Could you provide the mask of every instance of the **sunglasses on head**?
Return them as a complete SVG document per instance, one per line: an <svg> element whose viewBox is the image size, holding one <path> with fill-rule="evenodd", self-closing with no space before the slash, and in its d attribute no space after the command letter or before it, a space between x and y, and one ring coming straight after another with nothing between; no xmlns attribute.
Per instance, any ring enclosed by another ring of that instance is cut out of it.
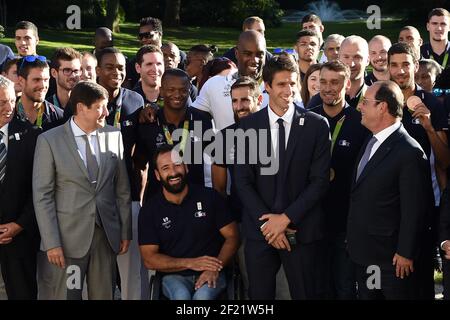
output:
<svg viewBox="0 0 450 320"><path fill-rule="evenodd" d="M287 49L281 48L275 48L273 51L274 54L280 54L284 52L285 53L287 53L293 55L295 54L295 50L291 48L285 48Z"/></svg>
<svg viewBox="0 0 450 320"><path fill-rule="evenodd" d="M434 88L433 91L433 95L439 97L445 95L450 95L450 89L446 89Z"/></svg>
<svg viewBox="0 0 450 320"><path fill-rule="evenodd" d="M19 70L22 69L23 66L25 62L30 63L32 63L38 60L42 62L47 62L47 60L45 56L35 55L29 55L24 57L23 56L21 64L19 68Z"/></svg>

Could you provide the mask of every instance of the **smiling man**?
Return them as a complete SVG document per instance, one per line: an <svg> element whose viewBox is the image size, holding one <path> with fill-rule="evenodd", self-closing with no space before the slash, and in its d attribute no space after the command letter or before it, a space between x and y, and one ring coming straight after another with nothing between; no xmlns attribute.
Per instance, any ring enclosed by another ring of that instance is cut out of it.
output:
<svg viewBox="0 0 450 320"><path fill-rule="evenodd" d="M56 81L56 93L47 99L54 105L62 109L65 109L70 96L71 91L80 80L81 72L81 63L82 55L77 51L69 47L65 48L58 48L54 53L52 58L51 75Z"/></svg>
<svg viewBox="0 0 450 320"><path fill-rule="evenodd" d="M37 136L41 131L28 122L22 121L14 115L15 99L14 84L4 77L0 75L0 264L8 299L33 300L37 299L36 261L39 244L39 232L35 221L31 187L32 179L33 157Z"/></svg>
<svg viewBox="0 0 450 320"><path fill-rule="evenodd" d="M231 106L230 91L231 86L240 76L248 76L261 83L261 77L265 59L266 44L264 36L260 33L252 30L242 32L239 38L236 50L238 72L233 73L226 76L216 76L209 79L202 88L199 95L193 104L193 107L209 113L212 117L215 123L216 129L220 130L234 123L234 119L233 110ZM262 104L263 108L267 103L267 96L265 93L265 98Z"/></svg>
<svg viewBox="0 0 450 320"><path fill-rule="evenodd" d="M381 80L389 80L390 76L388 68L387 55L388 51L391 46L391 41L387 37L380 35L376 35L370 40L368 44L369 48L369 58L373 71L365 77L365 83L369 86L375 82Z"/></svg>
<svg viewBox="0 0 450 320"><path fill-rule="evenodd" d="M240 120L239 128L250 134L256 130L257 138L238 144L236 152L238 163L234 166L235 182L238 194L243 204L243 232L246 239L245 256L249 279L249 299L271 300L275 298L276 284L276 275L282 263L287 279L292 299L317 299L323 296L325 288L321 282L325 255L322 247L323 231L322 221L324 217L320 204L329 184L330 144L328 122L321 116L305 110L293 104L299 77L298 65L292 56L284 53L273 57L264 68L263 77L269 97L269 106ZM271 162L271 167L275 170L268 171L267 156ZM256 159L249 159L248 155L256 156Z"/></svg>
<svg viewBox="0 0 450 320"><path fill-rule="evenodd" d="M116 256L127 252L131 237L131 204L130 191L124 156L124 149L120 130L106 125L108 94L104 88L92 82L82 81L74 87L68 105L73 111L74 116L62 126L53 129L39 136L35 153L33 175L33 200L42 240L42 249L47 252L48 263L54 266L51 270L55 290L51 299L81 300L84 280L88 283L88 299L112 300L116 276ZM74 271L78 269L81 287L67 285L69 277Z"/></svg>

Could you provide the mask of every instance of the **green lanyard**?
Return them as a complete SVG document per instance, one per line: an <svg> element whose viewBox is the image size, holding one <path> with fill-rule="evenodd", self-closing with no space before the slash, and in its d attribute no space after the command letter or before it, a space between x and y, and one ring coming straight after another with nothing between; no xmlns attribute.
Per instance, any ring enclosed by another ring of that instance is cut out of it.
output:
<svg viewBox="0 0 450 320"><path fill-rule="evenodd" d="M121 106L122 105L118 106L115 113L113 126L119 129L121 129L120 123L121 111Z"/></svg>
<svg viewBox="0 0 450 320"><path fill-rule="evenodd" d="M36 121L35 124L37 127L42 128L43 118L44 111L45 107L45 103L43 102L42 102L40 107L39 108ZM17 110L19 117L23 120L29 121L24 110L23 105L20 99L19 100L17 103Z"/></svg>
<svg viewBox="0 0 450 320"><path fill-rule="evenodd" d="M189 132L189 121L187 120L185 120L183 126L183 130L181 143L181 147L180 149L183 154L184 154L185 147L186 145ZM168 125L163 125L163 129L166 140L169 145L173 145L174 143L170 132L167 126Z"/></svg>
<svg viewBox="0 0 450 320"><path fill-rule="evenodd" d="M447 51L444 57L442 65L442 68L445 69L448 61L449 55L448 51ZM435 60L433 54L431 54L430 57L430 59Z"/></svg>
<svg viewBox="0 0 450 320"><path fill-rule="evenodd" d="M362 101L364 99L365 93L367 89L367 87L364 83L363 86L361 90L361 95L360 95L356 109L356 110L360 112L359 105Z"/></svg>
<svg viewBox="0 0 450 320"><path fill-rule="evenodd" d="M333 132L332 137L331 150L331 152L332 154L334 149L335 143L340 132L343 124L345 120L345 115L343 115L338 121Z"/></svg>

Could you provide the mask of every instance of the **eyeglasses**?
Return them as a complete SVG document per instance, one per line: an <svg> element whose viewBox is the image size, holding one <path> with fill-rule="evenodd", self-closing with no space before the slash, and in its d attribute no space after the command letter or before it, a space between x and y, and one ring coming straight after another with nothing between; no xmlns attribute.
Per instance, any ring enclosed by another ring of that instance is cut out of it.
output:
<svg viewBox="0 0 450 320"><path fill-rule="evenodd" d="M21 70L25 62L30 63L32 63L38 60L42 62L47 62L47 60L45 56L35 55L29 55L22 58L22 61L20 65L19 70Z"/></svg>
<svg viewBox="0 0 450 320"><path fill-rule="evenodd" d="M142 40L142 39L147 38L153 38L159 33L157 32L143 32L145 33L140 33L138 34L138 38Z"/></svg>
<svg viewBox="0 0 450 320"><path fill-rule="evenodd" d="M363 98L361 101L362 105L367 106L369 101L377 102L378 105L380 103L383 102L382 100L372 99Z"/></svg>
<svg viewBox="0 0 450 320"><path fill-rule="evenodd" d="M287 49L281 48L275 48L273 51L274 54L280 54L284 52L285 53L287 53L293 55L295 54L295 50L291 48L285 48Z"/></svg>
<svg viewBox="0 0 450 320"><path fill-rule="evenodd" d="M437 97L439 97L443 95L450 95L450 89L446 89L434 88L433 91L433 95Z"/></svg>
<svg viewBox="0 0 450 320"><path fill-rule="evenodd" d="M81 70L79 69L63 68L64 69L59 69L57 70L62 70L62 73L66 76L71 76L73 73L75 76L79 76L81 74Z"/></svg>

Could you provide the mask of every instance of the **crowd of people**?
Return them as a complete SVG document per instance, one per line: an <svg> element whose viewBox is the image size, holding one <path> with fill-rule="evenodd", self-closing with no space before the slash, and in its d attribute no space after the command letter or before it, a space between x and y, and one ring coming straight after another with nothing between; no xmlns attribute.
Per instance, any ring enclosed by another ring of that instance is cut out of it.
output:
<svg viewBox="0 0 450 320"><path fill-rule="evenodd" d="M415 26L402 27L394 44L382 33L367 40L357 35L332 34L323 39L324 25L316 14L306 14L292 40L294 48L267 51L264 21L258 17L246 18L235 46L218 58L216 45L197 44L184 53L174 42L164 42L161 20L151 17L141 19L137 35L141 46L134 57L126 57L115 45L112 31L103 27L95 31L93 52L79 52L71 47L57 48L51 58L39 55L39 29L30 21L20 21L15 28L16 53L0 44L0 268L7 299L99 299L112 300L118 287L123 300L150 299L149 270L161 275L161 295L172 300L217 300L227 286L229 270L238 273L246 300L272 300L277 298L277 287L286 286L292 299L370 300L375 299L435 299L434 270L438 267L444 274L444 298L450 300L450 210L447 186L449 165L450 82L449 53L450 12L437 7L428 14L429 41L425 43Z"/></svg>

